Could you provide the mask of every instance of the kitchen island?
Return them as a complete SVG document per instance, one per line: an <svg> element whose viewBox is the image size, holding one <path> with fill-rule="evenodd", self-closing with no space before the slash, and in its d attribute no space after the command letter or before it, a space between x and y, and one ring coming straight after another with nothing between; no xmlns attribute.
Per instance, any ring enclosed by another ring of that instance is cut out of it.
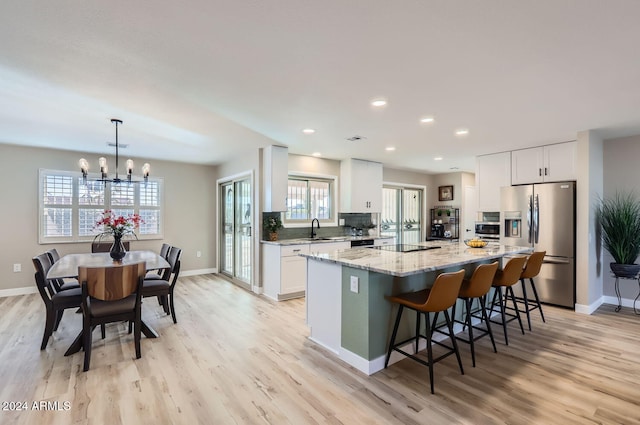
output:
<svg viewBox="0 0 640 425"><path fill-rule="evenodd" d="M406 292L415 291L429 287L439 273L466 269L469 276L479 263L486 263L506 256L530 253L532 248L491 244L483 248L469 248L463 242L432 241L404 246L406 252L397 252L388 246L375 248L355 248L323 253L299 254L307 258L307 282L306 293L307 323L310 329L310 339L335 353L338 357L366 374L371 374L383 369L387 345L393 324L392 305L383 297ZM415 316L403 315L398 338L415 334Z"/></svg>

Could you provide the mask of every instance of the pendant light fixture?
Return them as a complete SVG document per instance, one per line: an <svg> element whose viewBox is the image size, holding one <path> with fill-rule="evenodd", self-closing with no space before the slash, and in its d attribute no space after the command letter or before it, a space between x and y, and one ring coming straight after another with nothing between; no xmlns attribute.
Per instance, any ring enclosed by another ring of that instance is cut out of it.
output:
<svg viewBox="0 0 640 425"><path fill-rule="evenodd" d="M126 162L126 179L120 179L118 174L119 158L118 125L122 125L123 121L118 119L111 119L111 122L115 124L116 128L115 149L116 149L115 158L115 178L108 178L108 167L106 158L102 157L99 158L99 163L101 178L94 180L106 183L108 182L117 184L125 182L128 183L139 183L140 181L132 179L134 164L130 158ZM86 182L89 168L89 163L85 158L81 158L78 163L82 173L84 181ZM150 167L149 163L145 163L142 168L143 181L147 182L150 171Z"/></svg>

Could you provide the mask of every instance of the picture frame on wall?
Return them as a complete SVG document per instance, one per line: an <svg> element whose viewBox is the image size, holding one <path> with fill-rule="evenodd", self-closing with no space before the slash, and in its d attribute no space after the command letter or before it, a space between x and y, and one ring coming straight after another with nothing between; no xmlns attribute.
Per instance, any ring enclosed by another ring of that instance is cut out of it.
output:
<svg viewBox="0 0 640 425"><path fill-rule="evenodd" d="M453 196L453 191L454 187L453 185L450 185L446 186L439 186L438 191L439 201L453 201L454 197Z"/></svg>

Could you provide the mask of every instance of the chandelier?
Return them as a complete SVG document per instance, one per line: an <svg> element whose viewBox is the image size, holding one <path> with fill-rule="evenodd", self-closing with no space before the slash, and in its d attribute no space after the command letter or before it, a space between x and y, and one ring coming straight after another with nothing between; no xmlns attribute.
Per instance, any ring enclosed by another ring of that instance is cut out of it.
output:
<svg viewBox="0 0 640 425"><path fill-rule="evenodd" d="M138 183L141 181L133 180L132 176L134 165L133 161L129 158L126 162L126 178L124 179L119 178L118 172L119 160L118 125L123 123L123 121L118 119L111 119L111 122L115 124L116 128L115 149L116 149L115 158L115 177L111 179L108 176L108 167L106 157L99 157L99 163L101 178L94 180L97 181L102 182L106 185L107 182L118 184L123 182L130 183ZM89 163L85 158L81 158L78 163L82 173L84 181L86 182L89 168ZM150 170L150 166L149 163L145 163L142 168L142 173L145 184L147 182Z"/></svg>

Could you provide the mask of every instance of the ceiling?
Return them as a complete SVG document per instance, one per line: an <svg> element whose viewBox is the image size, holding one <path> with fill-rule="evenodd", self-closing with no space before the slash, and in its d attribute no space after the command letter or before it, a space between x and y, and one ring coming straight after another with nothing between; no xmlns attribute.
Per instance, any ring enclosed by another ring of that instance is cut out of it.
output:
<svg viewBox="0 0 640 425"><path fill-rule="evenodd" d="M640 24L640 2L633 0L440 1L426 0L322 0L194 0L190 2L137 0L101 2L8 0L0 8L0 142L111 154L115 131L110 118L123 119L119 142L130 145L122 155L216 165L268 144L288 145L290 153L308 155L317 152L332 160L353 157L380 161L391 167L435 173L459 170L473 171L475 155L572 140L578 131L596 129L604 139L640 134ZM385 107L375 108L369 102L381 96L389 101ZM430 125L418 122L424 115L436 118ZM453 134L459 127L470 130L466 137ZM302 134L304 128L316 129L313 135ZM358 134L360 141L345 140Z"/></svg>

